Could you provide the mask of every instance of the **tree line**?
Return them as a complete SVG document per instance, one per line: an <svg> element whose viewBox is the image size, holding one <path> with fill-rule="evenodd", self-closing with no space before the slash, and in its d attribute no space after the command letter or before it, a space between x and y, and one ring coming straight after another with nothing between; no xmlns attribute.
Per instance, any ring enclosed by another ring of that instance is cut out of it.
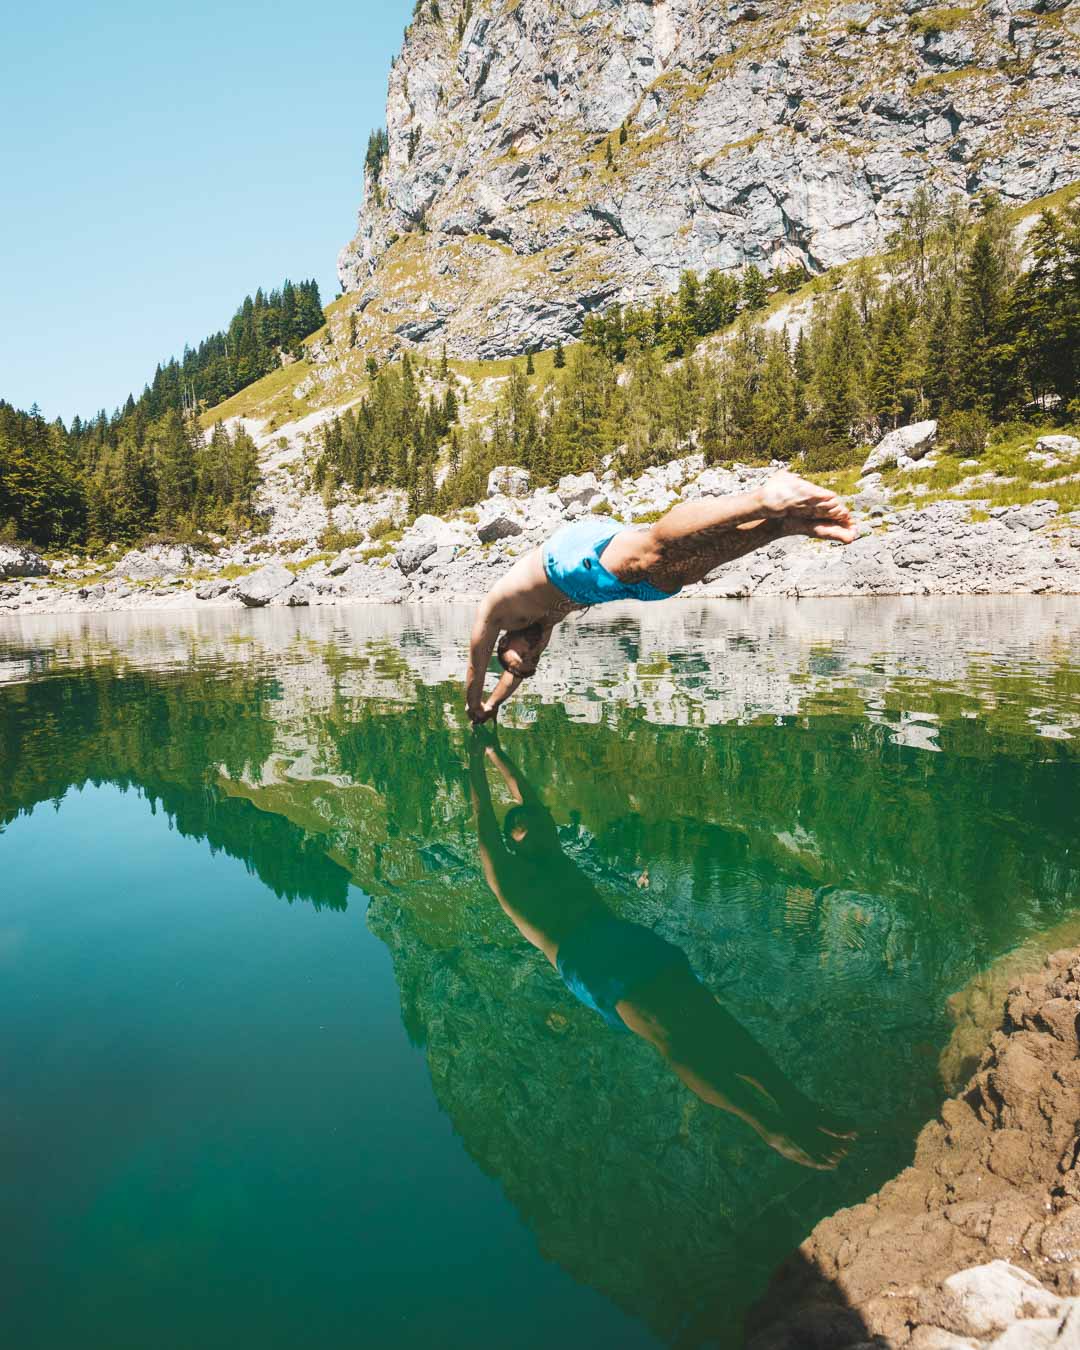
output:
<svg viewBox="0 0 1080 1350"><path fill-rule="evenodd" d="M149 534L184 535L200 529L243 529L254 521L254 494L260 480L255 442L242 428L231 434L219 423L207 438L196 419L173 407L149 422L135 415L112 422L105 416L67 431L60 420L48 424L36 406L27 414L0 400L0 537L9 540L23 539L43 547L74 543L94 549L110 542L131 543Z"/></svg>
<svg viewBox="0 0 1080 1350"><path fill-rule="evenodd" d="M414 361L406 352L398 362L378 368L373 358L368 360L369 390L358 406L331 420L324 428L321 451L314 467L314 484L331 499L343 483L358 491L373 488L398 488L407 491L411 515L434 509L438 503L435 484L436 468L441 450L459 417L456 383L450 373L444 353L438 372L443 394L423 397ZM454 435L448 448L452 464L457 441Z"/></svg>
<svg viewBox="0 0 1080 1350"><path fill-rule="evenodd" d="M1080 417L1080 203L1044 212L1030 234L1031 266L1022 267L1008 214L996 201L935 203L923 192L917 193L882 270L865 260L820 279L811 319L795 336L754 316L766 300L749 272L738 282L713 273L700 282L685 275L676 295L650 306L617 309L587 321L582 342L568 351L565 366L538 386L516 365L490 424L464 432L458 470L441 488L442 506L461 506L482 496L488 470L498 464L520 464L542 484L569 472L599 470L615 454L619 471L632 474L697 447L710 462L794 459L813 472L861 464L865 446L889 429L923 418L942 418L944 438L964 454L979 454L993 425L1023 416ZM737 323L722 345L701 350L702 339L726 324Z"/></svg>
<svg viewBox="0 0 1080 1350"><path fill-rule="evenodd" d="M993 424L1031 413L1080 416L1080 203L1041 215L1030 236L1031 266L1022 267L1007 212L996 201L936 203L919 191L895 238L884 269L865 260L819 279L810 321L794 336L761 320L771 290L795 291L806 279L798 267L766 279L753 267L738 276L684 274L676 294L643 306L616 307L585 322L582 343L557 351L549 377L533 379L533 357L515 362L493 415L464 427L455 424L458 396L443 358L444 416L424 416L412 359L382 370L358 412L328 425L318 471L320 485L407 487L412 510L448 511L482 499L491 467L508 464L526 467L538 484L612 463L629 475L696 448L711 462L795 459L809 472L861 464L865 445L898 425L928 417L943 418L944 440L965 454L979 454ZM722 344L703 344L706 337L734 325ZM441 456L444 472L436 491L434 469Z"/></svg>
<svg viewBox="0 0 1080 1350"><path fill-rule="evenodd" d="M60 419L47 423L36 405L26 413L0 400L0 530L6 537L25 539L41 546L130 542L149 532L184 532L199 529L242 528L252 523L258 467L255 445L243 430L232 436L219 427L207 439L197 424L198 411L217 404L277 367L285 355L299 356L301 340L324 323L318 285L313 279L295 285L287 279L281 288L246 296L227 327L158 367L138 399L132 395L111 416L103 410L89 420L76 416L68 429Z"/></svg>

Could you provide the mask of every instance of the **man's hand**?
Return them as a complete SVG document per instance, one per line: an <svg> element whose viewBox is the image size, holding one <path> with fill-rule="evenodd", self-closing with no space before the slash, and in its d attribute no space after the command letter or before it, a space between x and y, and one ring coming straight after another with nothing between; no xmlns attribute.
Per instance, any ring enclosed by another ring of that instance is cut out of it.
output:
<svg viewBox="0 0 1080 1350"><path fill-rule="evenodd" d="M498 706L493 706L488 699L476 705L467 707L468 715L474 727L478 727L497 718Z"/></svg>

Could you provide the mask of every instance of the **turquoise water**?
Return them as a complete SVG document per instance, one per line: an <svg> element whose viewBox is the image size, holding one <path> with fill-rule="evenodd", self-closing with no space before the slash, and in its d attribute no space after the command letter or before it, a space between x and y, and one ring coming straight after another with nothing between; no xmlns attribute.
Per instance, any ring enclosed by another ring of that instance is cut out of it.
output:
<svg viewBox="0 0 1080 1350"><path fill-rule="evenodd" d="M0 627L0 1283L10 1343L25 1347L364 1344L399 1347L733 1345L771 1270L822 1216L861 1198L909 1160L916 1132L945 1094L937 1061L953 1030L947 1000L1005 953L1080 941L1080 617L1072 601L670 605L592 617L563 635L491 747L476 755L456 686L468 612L447 608L6 623ZM537 944L559 947L599 915L616 916L668 944L618 1006L640 1034L621 1034L571 994ZM501 829L516 794L527 801L520 844Z"/></svg>

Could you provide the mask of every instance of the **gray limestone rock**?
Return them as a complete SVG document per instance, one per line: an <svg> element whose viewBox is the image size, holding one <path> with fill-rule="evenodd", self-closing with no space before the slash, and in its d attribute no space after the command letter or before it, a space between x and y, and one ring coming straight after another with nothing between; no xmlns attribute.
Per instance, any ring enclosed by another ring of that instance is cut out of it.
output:
<svg viewBox="0 0 1080 1350"><path fill-rule="evenodd" d="M244 604L249 607L263 607L284 591L295 584L294 574L278 562L272 562L250 575L239 580L236 584L236 593Z"/></svg>
<svg viewBox="0 0 1080 1350"><path fill-rule="evenodd" d="M527 470L516 466L497 466L490 471L487 482L487 497L502 495L513 498L526 498L531 490L531 476Z"/></svg>
<svg viewBox="0 0 1080 1350"><path fill-rule="evenodd" d="M49 575L49 567L35 550L25 545L16 545L0 544L0 578L39 577Z"/></svg>
<svg viewBox="0 0 1080 1350"><path fill-rule="evenodd" d="M923 2L892 12L860 4L795 11L783 0L726 6L703 0L553 4L548 0L441 0L437 11L420 5L390 74L386 114L388 154L367 176L358 232L338 259L344 289L354 293L361 341L445 341L452 356L508 355L576 336L588 315L612 302L642 301L676 286L682 269L735 271L752 262L767 271L798 261L812 273L880 249L915 189L924 183L937 196L993 190L1011 204L1051 192L1080 174L1080 44L1075 21L1044 22L1059 0L1000 0L955 11L943 30L907 21Z"/></svg>
<svg viewBox="0 0 1080 1350"><path fill-rule="evenodd" d="M234 583L221 577L204 583L197 587L195 593L197 599L204 601L219 599L233 590Z"/></svg>
<svg viewBox="0 0 1080 1350"><path fill-rule="evenodd" d="M394 553L394 560L401 572L407 575L415 571L426 559L436 552L439 546L434 538L429 537L420 541L403 546Z"/></svg>
<svg viewBox="0 0 1080 1350"><path fill-rule="evenodd" d="M335 586L335 593L340 598L387 602L400 602L408 596L410 585L398 567L382 565L378 562L367 563L357 562L339 578Z"/></svg>
<svg viewBox="0 0 1080 1350"><path fill-rule="evenodd" d="M130 550L116 564L114 570L115 574L135 579L145 579L150 580L166 578L189 568L199 561L204 560L206 555L186 544L155 544L143 549Z"/></svg>
<svg viewBox="0 0 1080 1350"><path fill-rule="evenodd" d="M865 460L862 471L863 477L882 468L897 465L902 457L907 460L916 461L923 458L936 441L938 423L934 420L928 420L899 428L886 434Z"/></svg>
<svg viewBox="0 0 1080 1350"><path fill-rule="evenodd" d="M287 588L270 602L274 605L280 601L288 607L308 607L311 603L314 592L309 584L299 583Z"/></svg>
<svg viewBox="0 0 1080 1350"><path fill-rule="evenodd" d="M1065 434L1052 434L1039 437L1036 443L1036 451L1062 459L1070 458L1080 455L1080 438Z"/></svg>
<svg viewBox="0 0 1080 1350"><path fill-rule="evenodd" d="M347 550L340 553L328 563L326 571L329 576L339 576L346 572L356 559L354 555L351 551Z"/></svg>
<svg viewBox="0 0 1080 1350"><path fill-rule="evenodd" d="M594 473L590 472L578 475L566 475L559 480L556 489L556 495L565 508L576 504L587 505L601 490L599 481Z"/></svg>
<svg viewBox="0 0 1080 1350"><path fill-rule="evenodd" d="M487 504L489 508L483 511L477 526L477 534L481 543L488 543L516 536L524 532L521 520L498 505L496 500Z"/></svg>
<svg viewBox="0 0 1080 1350"><path fill-rule="evenodd" d="M1028 504L1004 509L998 518L1009 528L1015 531L1036 531L1042 529L1056 516L1058 511L1057 504L1051 500L1043 500Z"/></svg>

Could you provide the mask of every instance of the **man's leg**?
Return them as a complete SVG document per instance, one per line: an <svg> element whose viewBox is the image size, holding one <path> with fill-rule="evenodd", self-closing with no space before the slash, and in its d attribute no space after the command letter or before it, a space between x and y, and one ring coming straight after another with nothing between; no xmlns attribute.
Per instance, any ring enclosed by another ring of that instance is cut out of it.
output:
<svg viewBox="0 0 1080 1350"><path fill-rule="evenodd" d="M647 531L624 530L615 536L602 555L603 566L628 583L648 578L661 589L674 590L787 535L797 533L846 544L858 537L847 507L834 493L783 471L750 492L701 499L676 505Z"/></svg>
<svg viewBox="0 0 1080 1350"><path fill-rule="evenodd" d="M653 1044L680 1079L702 1100L742 1119L779 1153L805 1166L821 1169L833 1168L849 1148L852 1135L846 1125L802 1095L754 1039L684 965L667 970L617 1004L617 1012L630 1030Z"/></svg>

